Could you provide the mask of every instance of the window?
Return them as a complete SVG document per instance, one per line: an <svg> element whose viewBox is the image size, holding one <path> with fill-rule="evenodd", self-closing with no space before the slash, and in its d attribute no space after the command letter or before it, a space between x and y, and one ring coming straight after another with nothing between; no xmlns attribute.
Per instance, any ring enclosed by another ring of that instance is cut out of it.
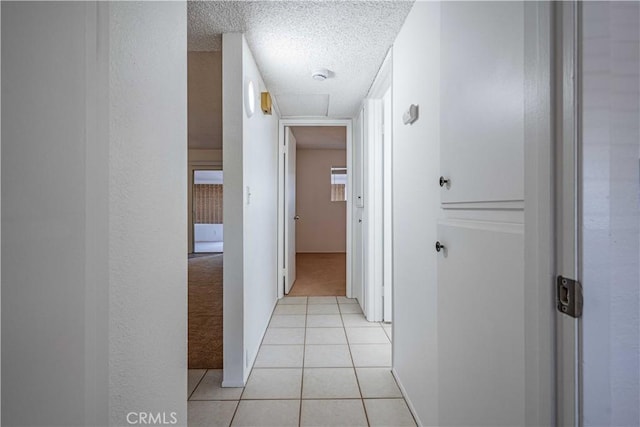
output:
<svg viewBox="0 0 640 427"><path fill-rule="evenodd" d="M331 167L331 201L346 201L347 199L346 189L347 177L347 171L346 167Z"/></svg>

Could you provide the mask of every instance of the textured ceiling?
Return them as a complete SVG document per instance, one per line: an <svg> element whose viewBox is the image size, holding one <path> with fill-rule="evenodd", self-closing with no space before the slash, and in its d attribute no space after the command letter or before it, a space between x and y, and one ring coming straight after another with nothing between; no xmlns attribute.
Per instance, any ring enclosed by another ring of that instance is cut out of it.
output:
<svg viewBox="0 0 640 427"><path fill-rule="evenodd" d="M343 126L296 126L291 128L296 139L297 149L346 149L346 128Z"/></svg>
<svg viewBox="0 0 640 427"><path fill-rule="evenodd" d="M282 111L284 117L297 116L326 116L334 118L351 117L357 114L358 108L412 6L413 1L227 1L189 2L189 51L209 51L221 49L221 34L227 32L244 32L248 43L268 88L275 99L300 97L299 105ZM310 77L315 68L327 68L334 73L329 79L319 83ZM318 97L313 95L328 95L328 109L317 103Z"/></svg>

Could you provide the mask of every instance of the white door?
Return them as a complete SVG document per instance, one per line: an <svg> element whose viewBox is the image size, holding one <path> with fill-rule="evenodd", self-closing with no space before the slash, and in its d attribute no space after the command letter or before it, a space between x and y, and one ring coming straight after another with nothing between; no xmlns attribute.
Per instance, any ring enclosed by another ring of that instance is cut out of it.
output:
<svg viewBox="0 0 640 427"><path fill-rule="evenodd" d="M438 242L445 247L436 249L436 242L428 242L431 250L438 258L438 376L439 426L518 426L526 424L527 374L536 373L526 359L525 344L524 219L525 61L525 8L522 2L443 2L441 6L441 165L442 181L435 175L433 185L440 185L442 216L438 226Z"/></svg>
<svg viewBox="0 0 640 427"><path fill-rule="evenodd" d="M296 210L296 140L289 127L287 126L285 136L285 294L289 293L296 279L296 223L297 219Z"/></svg>

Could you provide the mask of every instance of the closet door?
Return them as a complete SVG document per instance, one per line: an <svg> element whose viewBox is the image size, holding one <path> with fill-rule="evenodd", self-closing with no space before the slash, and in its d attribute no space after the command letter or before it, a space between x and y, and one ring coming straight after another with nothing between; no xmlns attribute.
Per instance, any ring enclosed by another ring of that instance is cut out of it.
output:
<svg viewBox="0 0 640 427"><path fill-rule="evenodd" d="M443 2L441 8L441 169L443 179L441 193L442 218L438 227L438 241L442 246L438 252L438 293L439 425L516 426L525 424L525 389L524 240L524 152L525 82L524 78L525 32L525 8L522 2Z"/></svg>
<svg viewBox="0 0 640 427"><path fill-rule="evenodd" d="M442 194L442 203L502 201L522 200L524 195L524 5L519 2L443 2L442 6L441 43L441 173L449 182Z"/></svg>

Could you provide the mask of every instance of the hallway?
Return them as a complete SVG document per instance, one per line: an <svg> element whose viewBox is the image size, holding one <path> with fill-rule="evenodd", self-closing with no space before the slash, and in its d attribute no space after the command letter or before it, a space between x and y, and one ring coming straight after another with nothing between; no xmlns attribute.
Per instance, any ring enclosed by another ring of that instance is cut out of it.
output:
<svg viewBox="0 0 640 427"><path fill-rule="evenodd" d="M346 253L296 253L296 280L289 295L292 296L346 296Z"/></svg>
<svg viewBox="0 0 640 427"><path fill-rule="evenodd" d="M278 302L262 343L255 365L244 388L221 388L222 370L189 370L188 383L188 421L190 427L211 426L416 426L391 371L391 325L366 321L355 300L340 296L310 297L288 297Z"/></svg>

